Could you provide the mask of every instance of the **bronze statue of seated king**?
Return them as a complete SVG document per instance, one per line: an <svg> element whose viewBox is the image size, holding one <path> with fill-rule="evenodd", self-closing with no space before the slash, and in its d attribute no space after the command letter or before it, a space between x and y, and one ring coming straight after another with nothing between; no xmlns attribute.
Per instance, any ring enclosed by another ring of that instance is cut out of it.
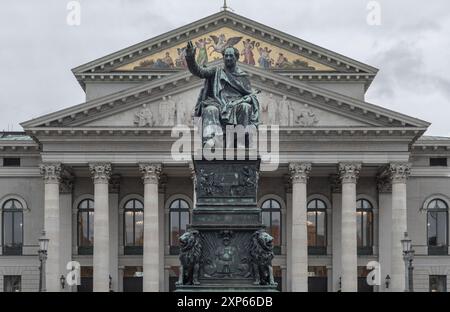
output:
<svg viewBox="0 0 450 312"><path fill-rule="evenodd" d="M227 125L236 126L240 125L244 127L251 126L257 127L259 124L260 106L256 95L257 93L252 90L248 75L237 66L240 54L236 48L232 47L225 48L222 52L224 61L224 66L209 67L200 67L195 60L196 49L190 40L186 48L186 59L189 69L192 74L206 80L205 84L200 93L193 116L201 118L203 127L202 132L203 140L203 144L209 146L214 146L224 135Z"/></svg>

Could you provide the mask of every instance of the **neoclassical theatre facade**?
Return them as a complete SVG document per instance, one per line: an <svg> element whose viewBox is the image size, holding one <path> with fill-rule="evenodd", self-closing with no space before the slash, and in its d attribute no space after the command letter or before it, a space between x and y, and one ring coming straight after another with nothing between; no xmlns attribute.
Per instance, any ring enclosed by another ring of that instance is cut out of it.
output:
<svg viewBox="0 0 450 312"><path fill-rule="evenodd" d="M49 241L45 278L47 291L174 291L179 269L179 237L188 228L195 199L191 160L179 161L172 158L171 149L177 139L171 136L174 125L183 124L193 128L192 112L203 83L186 69L185 45L191 39L197 48L197 62L202 65L221 64L221 49L234 45L241 53L239 66L249 75L254 88L260 89L261 121L267 125L279 125L280 164L276 170L261 172L258 196L262 220L274 238L274 274L280 291L371 291L380 292L403 291L405 287L405 270L401 241L407 231L415 251L413 280L415 291L446 291L450 281L450 259L448 245L450 194L450 138L424 136L430 123L366 102L365 95L377 73L377 69L227 11L223 11L157 37L124 49L73 69L73 73L86 94L86 102L22 123L23 133L0 133L0 206L1 212L0 291L37 291L39 286L38 238L44 228ZM65 280L72 267L71 260L80 263L80 285L69 286ZM367 284L368 262L377 261L378 285Z"/></svg>

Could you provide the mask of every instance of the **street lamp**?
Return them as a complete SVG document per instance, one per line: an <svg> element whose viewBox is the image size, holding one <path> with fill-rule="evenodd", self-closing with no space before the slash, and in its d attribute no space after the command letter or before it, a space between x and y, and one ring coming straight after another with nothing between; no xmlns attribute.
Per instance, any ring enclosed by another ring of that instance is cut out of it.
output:
<svg viewBox="0 0 450 312"><path fill-rule="evenodd" d="M405 292L412 292L414 291L413 286L413 268L414 270L412 263L414 258L415 252L412 248L412 242L410 238L409 239L408 234L409 233L405 232L403 241L402 239L401 241L403 249L403 257L405 264Z"/></svg>
<svg viewBox="0 0 450 312"><path fill-rule="evenodd" d="M39 292L44 292L46 291L45 270L45 263L47 259L47 253L49 240L46 236L45 230L43 230L41 236L38 241L39 241L39 248L38 252L40 264L40 268L39 269L40 273L39 288Z"/></svg>
<svg viewBox="0 0 450 312"><path fill-rule="evenodd" d="M65 289L66 279L64 275L61 275L60 280L60 284L62 289Z"/></svg>

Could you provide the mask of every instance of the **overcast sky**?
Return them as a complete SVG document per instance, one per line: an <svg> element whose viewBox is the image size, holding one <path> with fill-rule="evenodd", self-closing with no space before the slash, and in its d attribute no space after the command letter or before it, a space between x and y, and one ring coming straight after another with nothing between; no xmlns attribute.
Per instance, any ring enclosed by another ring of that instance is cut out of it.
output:
<svg viewBox="0 0 450 312"><path fill-rule="evenodd" d="M450 2L446 0L379 0L381 11L381 26L371 26L367 22L369 0L239 0L227 0L236 13L380 69L378 76L367 93L368 102L434 123L427 134L432 135L450 136L450 54ZM44 114L84 102L84 94L70 70L74 67L218 12L223 0L79 0L81 7L81 26L69 26L66 21L68 0L1 0L0 8L0 129L21 130L19 123Z"/></svg>

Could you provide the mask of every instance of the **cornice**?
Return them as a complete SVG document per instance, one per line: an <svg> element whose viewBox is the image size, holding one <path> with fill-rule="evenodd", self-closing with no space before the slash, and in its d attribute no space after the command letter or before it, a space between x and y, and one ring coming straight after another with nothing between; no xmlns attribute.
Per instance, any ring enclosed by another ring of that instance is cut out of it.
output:
<svg viewBox="0 0 450 312"><path fill-rule="evenodd" d="M118 152L112 153L107 151L103 152L78 153L76 152L46 152L42 153L42 161L47 162L54 162L63 159L66 164L75 165L84 165L100 160L119 166L135 165L141 163L161 163L165 165L174 165L179 166L185 164L185 161L174 160L169 150L164 152L159 150L151 152ZM331 165L343 162L361 162L365 165L374 165L379 166L391 162L406 162L409 158L409 153L405 152L367 152L363 153L356 151L340 153L336 152L322 152L302 153L296 152L280 154L280 166L295 162L310 163L314 165Z"/></svg>
<svg viewBox="0 0 450 312"><path fill-rule="evenodd" d="M176 140L171 137L172 127L143 128L127 127L46 127L37 127L35 128L28 128L27 131L34 136L38 137L40 142L54 141L60 140L68 142L73 141L87 140L91 141L100 136L104 141L107 137L115 141L121 138L128 140L153 137L165 138L168 141ZM286 141L292 141L296 136L296 140L316 140L320 138L340 139L345 141L345 139L354 140L358 137L365 141L368 137L377 138L384 141L408 141L427 130L424 128L414 128L416 127L404 128L374 127L325 127L310 128L288 127L281 127L279 130L281 142ZM194 135L195 127L190 127L191 134Z"/></svg>
<svg viewBox="0 0 450 312"><path fill-rule="evenodd" d="M9 142L8 144L4 144L0 143L0 153L8 152L17 153L22 152L28 154L32 154L37 152L41 149L40 148L39 144L34 143L30 144L23 144L19 143Z"/></svg>
<svg viewBox="0 0 450 312"><path fill-rule="evenodd" d="M437 153L443 153L448 154L450 151L450 138L447 139L449 140L435 140L417 141L413 144L412 148L413 152L416 152L421 154L426 153L436 154Z"/></svg>
<svg viewBox="0 0 450 312"><path fill-rule="evenodd" d="M100 73L88 73L74 74L80 83L84 87L86 83L97 83L126 82L144 83L156 80L185 71L183 70L166 70L168 71L154 72L122 72ZM347 73L335 72L302 72L271 70L272 73L292 79L295 81L329 83L340 83L357 82L364 83L366 91L374 79L376 74Z"/></svg>

